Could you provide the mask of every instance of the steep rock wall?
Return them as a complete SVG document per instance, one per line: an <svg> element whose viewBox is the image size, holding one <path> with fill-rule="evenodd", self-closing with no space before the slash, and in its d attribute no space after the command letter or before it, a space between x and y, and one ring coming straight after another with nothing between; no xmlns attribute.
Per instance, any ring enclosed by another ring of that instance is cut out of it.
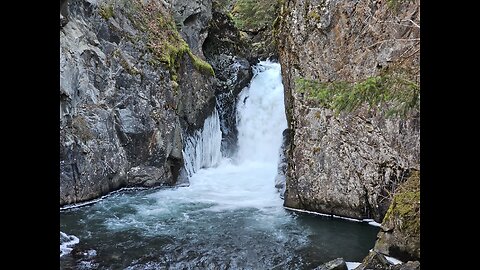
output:
<svg viewBox="0 0 480 270"><path fill-rule="evenodd" d="M214 1L212 7L212 19L206 40L205 41L203 47L206 59L211 63L216 75L215 86L215 91L217 98L217 105L221 122L222 140L222 153L226 156L231 156L236 152L238 131L236 125L236 110L237 98L242 89L248 85L253 75L250 63L247 59L250 54L248 47L241 39L240 31L235 26L224 5L218 1Z"/></svg>
<svg viewBox="0 0 480 270"><path fill-rule="evenodd" d="M60 205L88 200L102 195L123 186L143 186L170 185L175 183L183 167L182 151L183 145L182 138L202 126L204 120L213 110L215 102L211 67L202 60L201 48L211 15L211 1L175 1L175 8L187 6L176 18L186 18L180 26L180 32L185 33L195 32L188 41L192 49L180 38L171 16L173 8L171 3L157 0L143 1L135 0L129 1L61 0L60 30Z"/></svg>
<svg viewBox="0 0 480 270"><path fill-rule="evenodd" d="M299 90L299 79L313 80L317 82L361 82L386 70L408 69L409 76L417 85L419 81L420 14L419 1L377 1L373 0L359 1L337 0L285 0L275 27L285 90L286 113L291 133L291 143L286 152L288 159L285 198L285 206L356 218L374 218L377 222L381 222L391 202L393 191L406 180L412 169L418 170L420 165L420 113L418 108L413 108L404 115L387 116L388 103L372 106L364 104L348 112L336 111Z"/></svg>

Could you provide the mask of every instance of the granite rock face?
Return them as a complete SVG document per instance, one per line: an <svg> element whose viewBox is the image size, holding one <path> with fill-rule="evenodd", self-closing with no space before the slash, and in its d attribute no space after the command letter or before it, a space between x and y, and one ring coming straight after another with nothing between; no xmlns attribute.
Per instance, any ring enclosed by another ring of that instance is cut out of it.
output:
<svg viewBox="0 0 480 270"><path fill-rule="evenodd" d="M189 45L193 52L203 58L204 58L202 46L208 34L208 29L209 23L212 18L212 0L191 0L189 1L184 0L180 1L172 1L176 25L181 28L180 32L182 36Z"/></svg>
<svg viewBox="0 0 480 270"><path fill-rule="evenodd" d="M371 251L365 258L360 265L353 270L420 270L420 261L408 261L404 263L394 264L387 259L384 255L375 251Z"/></svg>
<svg viewBox="0 0 480 270"><path fill-rule="evenodd" d="M275 25L285 93L286 110L289 127L292 131L292 140L288 154L285 200L285 206L355 218L371 218L381 222L390 204L394 190L406 180L412 170L418 170L420 166L420 111L414 108L404 116L387 116L383 106L371 108L365 104L351 112L336 113L298 91L297 79L302 78L324 82L358 82L376 75L382 70L408 67L415 81L419 82L420 1L395 1L399 4L394 6L384 1L313 0L292 0L285 2L281 8L279 20Z"/></svg>
<svg viewBox="0 0 480 270"><path fill-rule="evenodd" d="M313 269L316 270L348 270L346 263L343 258L337 258L322 265L315 268Z"/></svg>
<svg viewBox="0 0 480 270"><path fill-rule="evenodd" d="M175 29L157 28L160 33L152 33L152 28L142 27L138 20L147 11L156 16L161 24L173 20L169 15L173 5L164 1L111 1L69 0L61 1L60 48L60 205L89 200L124 186L142 186L171 185L176 183L183 167L182 149L183 145L182 138L202 126L205 118L213 112L215 102L213 77L198 70L192 58L186 52L173 56L177 58L176 65L159 61L151 41L152 36L171 35ZM176 19L186 16L179 32L189 34L187 42L194 54L201 58L201 49L205 36L204 32L208 24L211 1L175 1ZM189 7L178 11L182 5Z"/></svg>
<svg viewBox="0 0 480 270"><path fill-rule="evenodd" d="M280 197L284 200L284 196L286 187L286 177L288 166L288 159L289 151L291 144L291 136L292 132L288 129L285 129L282 134L283 139L282 140L282 144L279 153L279 162L277 168L277 174L275 177L275 186L280 193Z"/></svg>
<svg viewBox="0 0 480 270"><path fill-rule="evenodd" d="M231 156L235 153L237 144L236 110L237 98L242 89L248 85L253 75L251 64L247 59L250 55L247 44L243 43L240 36L240 31L237 29L232 20L226 13L226 9L218 1L214 1L212 13L213 15L208 34L203 46L206 59L212 66L216 74L214 87L217 98L217 107L221 123L222 139L222 153L226 156Z"/></svg>

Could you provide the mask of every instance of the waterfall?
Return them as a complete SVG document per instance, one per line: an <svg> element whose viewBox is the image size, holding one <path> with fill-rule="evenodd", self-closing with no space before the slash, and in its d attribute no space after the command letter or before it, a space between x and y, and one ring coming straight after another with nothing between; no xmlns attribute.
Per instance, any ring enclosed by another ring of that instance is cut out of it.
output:
<svg viewBox="0 0 480 270"><path fill-rule="evenodd" d="M238 164L246 162L268 163L274 166L278 163L279 151L282 141L282 132L287 126L283 103L283 86L281 78L281 66L277 63L266 61L262 61L257 65L253 67L254 76L249 86L244 88L238 96L236 118L238 133L238 147L235 160ZM212 115L206 119L203 128L185 140L183 152L185 167L189 177L201 169L218 165L222 158L221 147L222 136L218 111L215 109Z"/></svg>
<svg viewBox="0 0 480 270"><path fill-rule="evenodd" d="M279 64L263 60L254 69L255 76L248 87L242 90L236 103L236 119L238 133L237 152L230 156L221 153L221 134L219 117L221 108L206 119L203 126L191 136L183 138L185 167L188 173L189 186L185 187L128 192L109 197L91 206L61 213L60 253L61 259L61 269L198 269L310 269L335 257L342 257L351 261L361 260L373 245L378 231L371 226L359 226L357 222L349 222L289 214L283 207L283 201L274 185L282 139L282 132L287 126L284 110L283 90ZM315 256L310 256L310 251L315 251ZM62 232L70 232L76 235L68 235ZM289 138L287 130L284 138Z"/></svg>
<svg viewBox="0 0 480 270"><path fill-rule="evenodd" d="M249 87L244 89L240 94L237 104L238 151L237 156L237 161L241 162L248 161L265 162L274 164L278 164L279 150L282 143L282 132L287 127L287 123L284 108L284 98L280 64L267 61L262 61L253 68L254 76Z"/></svg>
<svg viewBox="0 0 480 270"><path fill-rule="evenodd" d="M277 63L266 61L262 61L257 65L253 67L254 76L249 86L244 88L238 96L236 118L238 133L238 151L235 159L237 163L252 162L270 163L276 165L279 157L279 151L282 141L282 132L287 126L283 103L283 86L281 78L281 66ZM183 155L185 162L185 168L189 177L201 169L218 165L222 158L221 147L222 136L220 125L219 113L215 107L213 114L206 119L202 129L197 131L186 139L184 143Z"/></svg>
<svg viewBox="0 0 480 270"><path fill-rule="evenodd" d="M221 151L221 144L222 134L220 128L220 122L217 109L215 109L211 116L208 117L205 121L202 129L196 131L193 135L185 139L183 152L182 150L185 163L185 168L189 177L202 168L206 168L216 166L220 161L222 156Z"/></svg>

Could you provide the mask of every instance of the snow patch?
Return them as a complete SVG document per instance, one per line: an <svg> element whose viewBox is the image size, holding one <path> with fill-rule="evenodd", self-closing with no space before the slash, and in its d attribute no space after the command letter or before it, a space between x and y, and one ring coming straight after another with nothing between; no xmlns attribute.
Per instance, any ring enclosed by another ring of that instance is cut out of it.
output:
<svg viewBox="0 0 480 270"><path fill-rule="evenodd" d="M368 224L373 226L380 227L381 225L381 224L377 222L372 219L363 219L363 221L368 223Z"/></svg>
<svg viewBox="0 0 480 270"><path fill-rule="evenodd" d="M112 195L123 192L123 191L138 190L143 190L148 189L150 188L142 187L125 187L118 190L110 192L109 194L104 195L99 198L83 202L66 205L62 207L60 207L60 211L76 208L80 207L85 206L96 203Z"/></svg>
<svg viewBox="0 0 480 270"><path fill-rule="evenodd" d="M338 218L355 222L363 222L368 223L368 224L373 226L380 227L381 225L380 223L376 222L372 219L361 219L363 220L358 219L340 216L336 215L328 214L317 212L300 209L292 208L284 206L284 209L300 212L306 213L323 216Z"/></svg>
<svg viewBox="0 0 480 270"><path fill-rule="evenodd" d="M357 222L362 222L362 220L352 218L346 217L341 216L333 215L333 217L347 220Z"/></svg>
<svg viewBox="0 0 480 270"><path fill-rule="evenodd" d="M384 255L388 262L394 265L400 264L404 263L403 262L395 258Z"/></svg>
<svg viewBox="0 0 480 270"><path fill-rule="evenodd" d="M346 267L347 265L348 270L352 270L359 266L362 263L356 262L346 262Z"/></svg>

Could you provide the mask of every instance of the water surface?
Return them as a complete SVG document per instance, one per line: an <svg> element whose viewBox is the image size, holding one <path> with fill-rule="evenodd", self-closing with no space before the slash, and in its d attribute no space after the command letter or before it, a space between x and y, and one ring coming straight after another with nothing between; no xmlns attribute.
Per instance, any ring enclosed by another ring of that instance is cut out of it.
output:
<svg viewBox="0 0 480 270"><path fill-rule="evenodd" d="M236 156L229 158L222 157L220 150L221 136L217 112L206 120L203 130L189 140L184 151L190 186L156 190L127 191L115 194L93 205L61 211L61 231L79 239L70 254L63 255L60 259L62 269L311 269L329 260L341 257L348 261L361 261L373 246L378 228L362 223L289 211L285 209L274 184L282 132L287 126L284 112L283 93L279 64L266 61L257 66L250 87L243 90L239 97L237 126L239 131L238 152Z"/></svg>

